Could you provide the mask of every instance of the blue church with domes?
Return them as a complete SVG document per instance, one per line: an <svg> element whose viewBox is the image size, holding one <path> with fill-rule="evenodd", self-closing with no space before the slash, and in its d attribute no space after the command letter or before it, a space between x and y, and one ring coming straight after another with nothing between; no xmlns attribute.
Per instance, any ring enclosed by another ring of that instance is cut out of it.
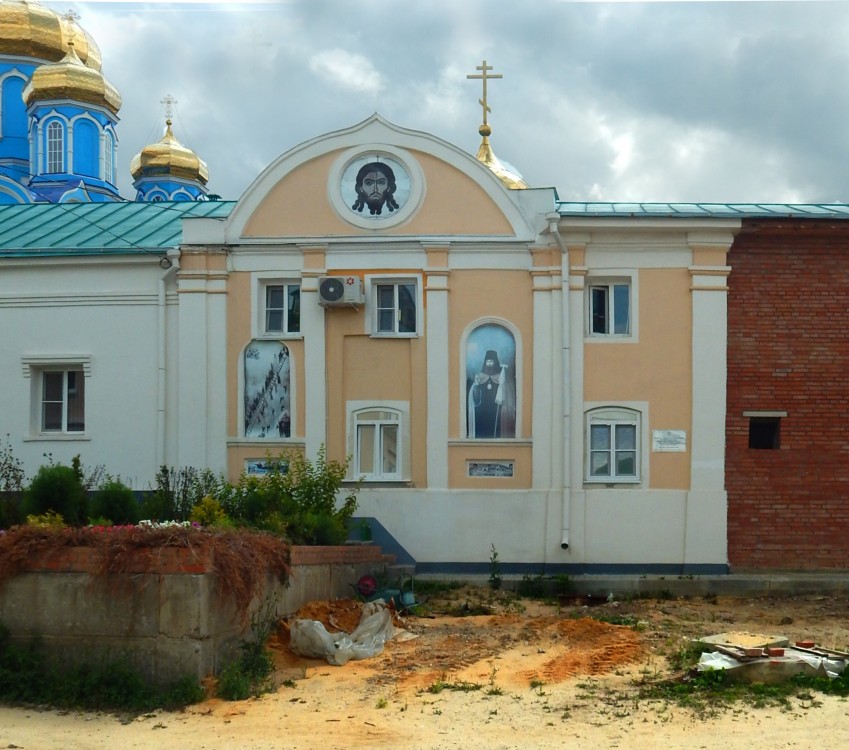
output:
<svg viewBox="0 0 849 750"><path fill-rule="evenodd" d="M118 192L116 174L120 94L101 72L101 54L94 39L76 23L72 13L62 16L32 0L1 0L0 5L0 204L91 202L125 201ZM130 163L138 202L206 200L208 175L206 163L174 137L169 116L163 139L142 149Z"/></svg>

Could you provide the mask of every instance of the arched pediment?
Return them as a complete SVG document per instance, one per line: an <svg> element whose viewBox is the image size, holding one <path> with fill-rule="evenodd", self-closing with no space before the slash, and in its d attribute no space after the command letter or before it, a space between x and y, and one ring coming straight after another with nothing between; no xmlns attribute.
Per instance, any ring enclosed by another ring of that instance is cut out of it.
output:
<svg viewBox="0 0 849 750"><path fill-rule="evenodd" d="M535 232L520 207L519 199L489 169L467 153L430 134L399 128L376 114L356 126L317 137L290 150L271 163L248 188L227 221L226 238L231 243L387 236L396 239L404 237L507 238L531 241ZM363 197L370 179L377 184L371 197Z"/></svg>

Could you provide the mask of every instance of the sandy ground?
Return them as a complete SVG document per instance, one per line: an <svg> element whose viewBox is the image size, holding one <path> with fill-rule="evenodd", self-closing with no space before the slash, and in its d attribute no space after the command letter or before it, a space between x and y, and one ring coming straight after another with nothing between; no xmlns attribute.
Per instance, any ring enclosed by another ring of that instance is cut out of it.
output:
<svg viewBox="0 0 849 750"><path fill-rule="evenodd" d="M391 642L380 656L339 667L295 656L288 647L288 623L283 621L271 641L281 686L273 693L245 702L226 702L213 698L179 713L157 712L139 717L36 710L32 708L0 708L0 749L47 750L122 748L199 750L224 748L237 750L391 748L397 750L542 748L747 748L849 748L849 701L825 696L791 700L791 708L756 708L744 704L710 717L664 703L634 699L635 682L671 674L666 658L693 638L729 631L781 635L793 640L810 639L823 646L845 650L849 641L849 604L826 596L779 599L640 600L587 607L576 601L556 605L488 599L488 592L466 590L452 593L453 601L425 601L433 614L396 620L408 635ZM359 620L360 604L351 601L313 603L298 615L350 633ZM643 624L638 629L605 623L598 618L628 617ZM493 614L460 616L486 609Z"/></svg>

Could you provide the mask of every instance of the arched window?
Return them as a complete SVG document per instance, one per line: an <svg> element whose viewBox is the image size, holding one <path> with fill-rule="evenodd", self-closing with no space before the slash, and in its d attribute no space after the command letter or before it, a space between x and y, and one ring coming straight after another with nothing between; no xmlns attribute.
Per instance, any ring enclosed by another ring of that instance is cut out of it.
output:
<svg viewBox="0 0 849 750"><path fill-rule="evenodd" d="M292 417L290 351L284 344L273 341L254 340L246 347L244 357L244 437L252 437L278 439L291 437Z"/></svg>
<svg viewBox="0 0 849 750"><path fill-rule="evenodd" d="M397 409L376 407L359 411L354 414L354 424L356 444L354 458L354 473L368 481L387 480L399 480L402 475L401 455L402 415Z"/></svg>
<svg viewBox="0 0 849 750"><path fill-rule="evenodd" d="M65 147L64 128L61 122L54 120L48 124L46 136L47 150L47 154L46 173L60 173L65 171Z"/></svg>
<svg viewBox="0 0 849 750"><path fill-rule="evenodd" d="M636 482L640 480L641 447L641 416L639 412L632 409L617 407L602 407L586 413L586 457L587 461L586 482Z"/></svg>
<svg viewBox="0 0 849 750"><path fill-rule="evenodd" d="M516 437L516 417L517 411L516 388L516 344L514 336L505 326L495 323L484 323L473 330L467 338L465 350L466 384L466 433L468 438L483 439L500 439Z"/></svg>

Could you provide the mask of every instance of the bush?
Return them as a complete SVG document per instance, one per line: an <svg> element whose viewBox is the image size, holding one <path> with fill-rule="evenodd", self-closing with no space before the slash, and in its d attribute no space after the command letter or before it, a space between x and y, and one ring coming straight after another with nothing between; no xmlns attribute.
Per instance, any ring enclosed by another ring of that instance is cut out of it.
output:
<svg viewBox="0 0 849 750"><path fill-rule="evenodd" d="M224 668L218 678L217 695L226 700L243 700L273 690L273 683L271 677L274 667L273 659L266 645L276 619L274 613L274 603L268 599L262 608L251 617L252 639L240 643L241 657L237 661Z"/></svg>
<svg viewBox="0 0 849 750"><path fill-rule="evenodd" d="M40 468L25 496L25 515L43 515L51 511L59 514L69 526L78 526L84 524L87 518L87 497L78 474L73 468L57 464Z"/></svg>
<svg viewBox="0 0 849 750"><path fill-rule="evenodd" d="M189 520L194 508L207 496L217 497L226 494L233 489L221 476L215 475L210 469L198 470L193 467L174 468L162 465L157 473L155 490L147 497L143 505L143 515L148 519L160 521L178 520L183 521Z"/></svg>
<svg viewBox="0 0 849 750"><path fill-rule="evenodd" d="M199 504L194 507L190 516L189 520L197 523L205 527L224 528L229 528L233 526L232 522L218 500L208 495L203 498Z"/></svg>
<svg viewBox="0 0 849 750"><path fill-rule="evenodd" d="M337 499L349 464L326 460L325 446L321 446L313 462L294 450L275 459L267 458L272 470L262 477L250 477L243 474L238 485L224 500L225 508L233 520L274 533L285 534L292 544L331 545L344 543L348 535L348 523L357 508L356 496L358 488L351 489L337 508Z"/></svg>
<svg viewBox="0 0 849 750"><path fill-rule="evenodd" d="M113 524L119 525L136 524L140 519L140 506L132 490L118 480L108 480L94 495L91 506L91 516L103 519L108 519Z"/></svg>
<svg viewBox="0 0 849 750"><path fill-rule="evenodd" d="M8 434L4 444L0 444L0 529L8 528L24 522L25 514L23 510L23 489L25 478L22 461L14 456Z"/></svg>

